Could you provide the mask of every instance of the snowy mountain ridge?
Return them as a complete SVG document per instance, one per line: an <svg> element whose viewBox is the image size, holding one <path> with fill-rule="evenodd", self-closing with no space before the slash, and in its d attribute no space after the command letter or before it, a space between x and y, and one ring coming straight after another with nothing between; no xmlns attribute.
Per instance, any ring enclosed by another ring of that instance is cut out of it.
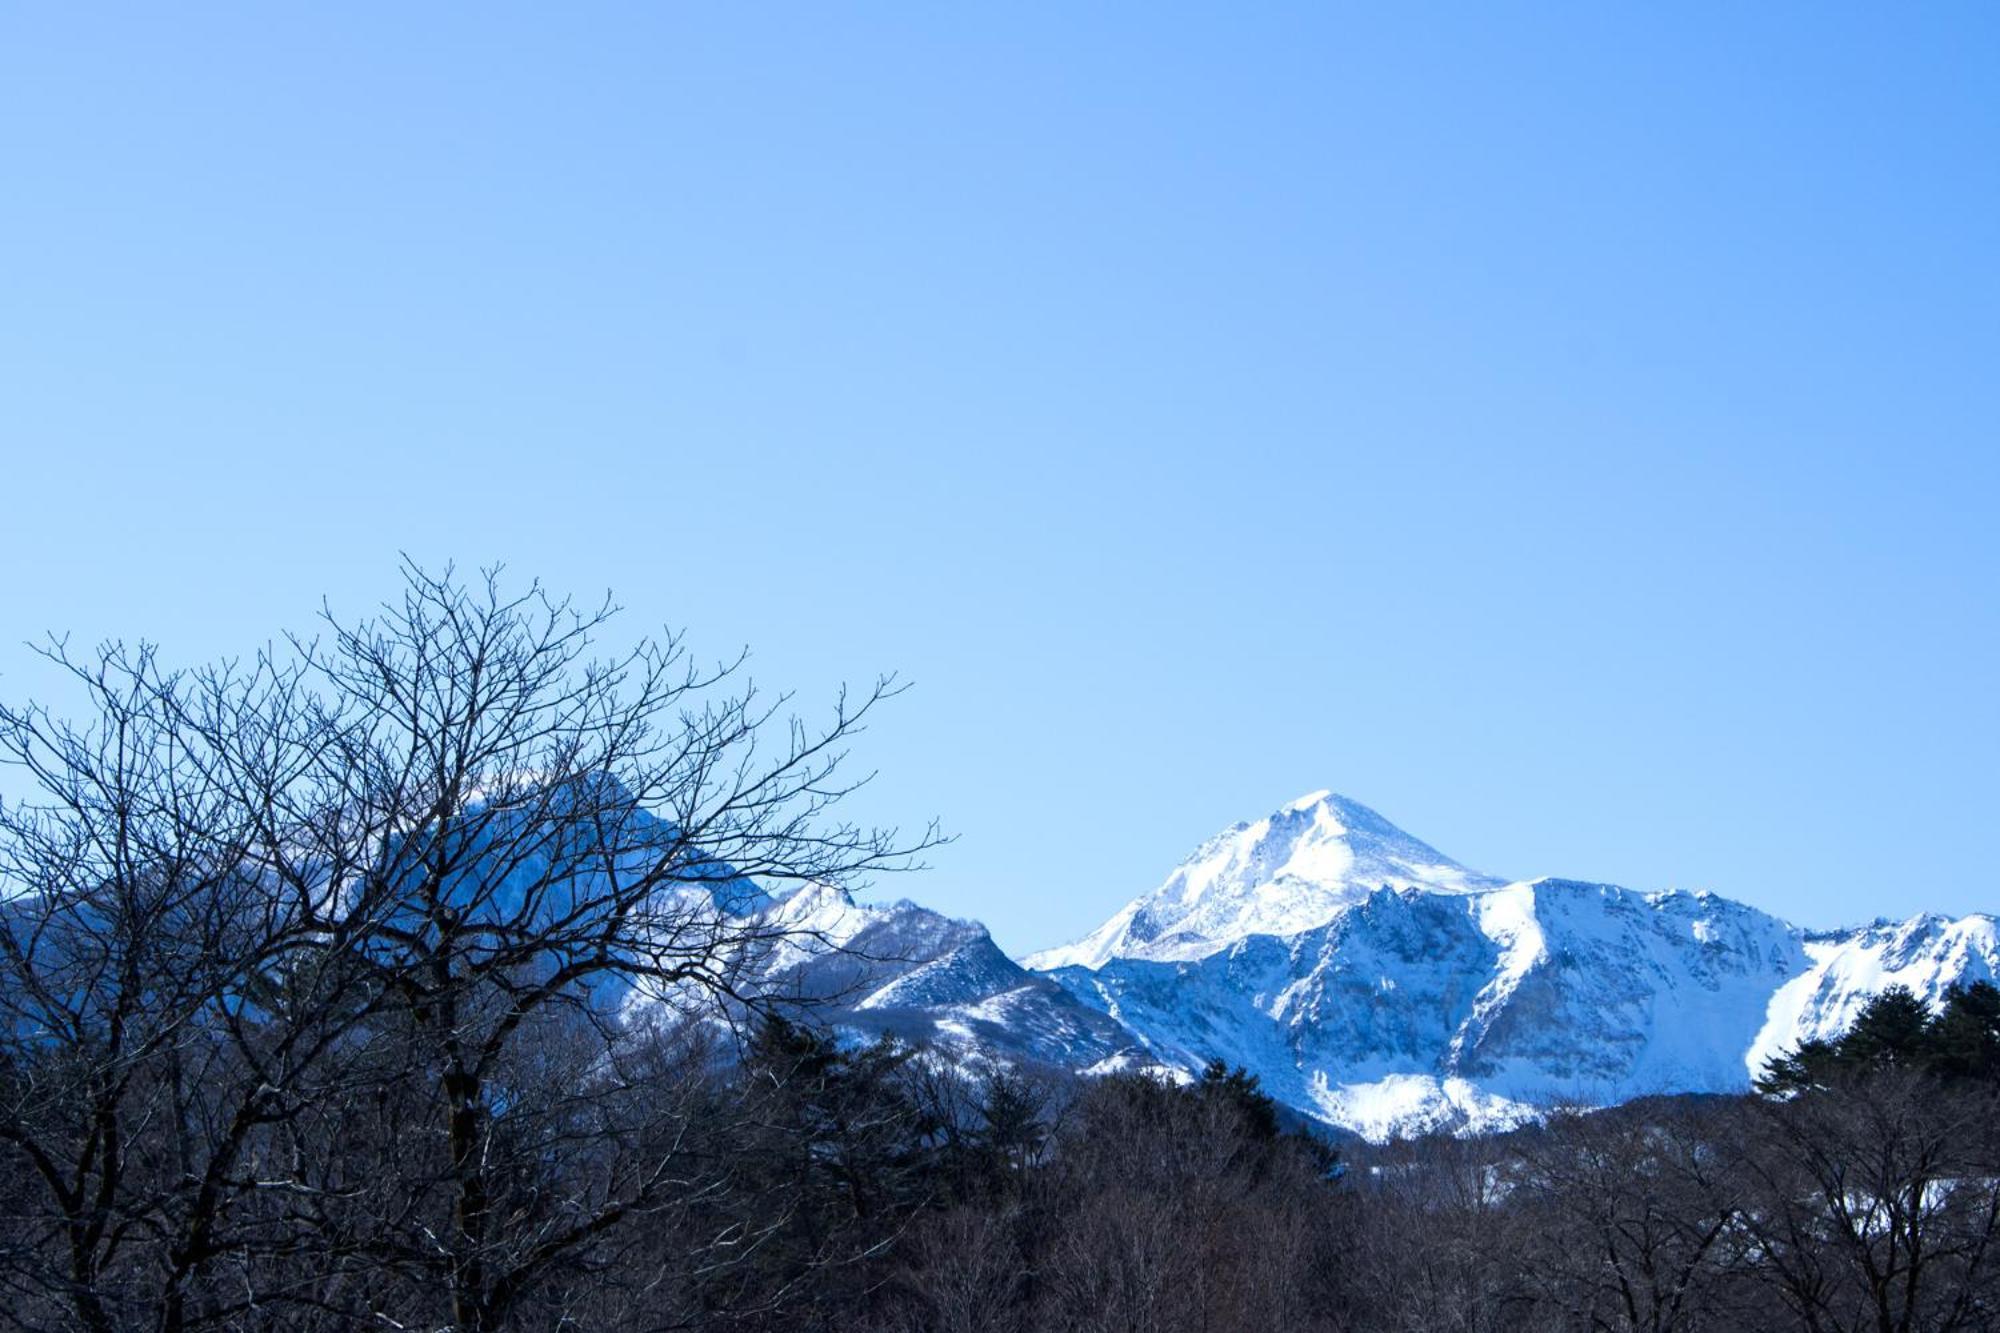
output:
<svg viewBox="0 0 2000 1333"><path fill-rule="evenodd" d="M1552 878L1509 884L1464 868L1356 802L1321 791L1207 841L1162 883L1077 943L1032 955L1026 960L1131 1030L1158 1062L1189 1069L1217 1056L1255 1072L1275 1096L1309 1116L1369 1136L1507 1126L1554 1104L1604 1105L1652 1093L1744 1091L1769 1057L1803 1039L1838 1034L1875 992L1900 983L1935 1005L1950 985L2000 975L2000 923L1983 914L1955 920L1929 914L1842 932L1809 932L1745 905L1707 893L1654 893Z"/></svg>
<svg viewBox="0 0 2000 1333"><path fill-rule="evenodd" d="M858 903L848 891L831 885L810 884L764 899L736 918L733 933L748 942L722 961L732 992L758 995L781 1006L793 1004L852 1041L888 1036L931 1046L958 1060L1023 1062L1072 1070L1144 1066L1152 1063L1137 1038L1115 1019L1079 1001L1058 983L1009 959L979 923L954 919L906 900L883 904ZM716 1018L711 992L690 986L678 989L641 987L626 1000L627 1016L639 1020Z"/></svg>

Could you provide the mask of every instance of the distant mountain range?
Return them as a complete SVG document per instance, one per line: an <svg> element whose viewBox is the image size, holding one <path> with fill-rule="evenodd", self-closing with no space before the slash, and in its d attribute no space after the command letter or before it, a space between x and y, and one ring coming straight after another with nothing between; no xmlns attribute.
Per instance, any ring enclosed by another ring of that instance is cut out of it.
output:
<svg viewBox="0 0 2000 1333"><path fill-rule="evenodd" d="M1743 1091L1768 1057L1805 1039L1840 1033L1870 996L1897 982L1935 1003L1949 985L2000 975L2000 924L1989 914L1952 919L1926 914L1840 932L1812 932L1712 893L1650 892L1553 878L1511 883L1464 868L1360 803L1320 791L1220 834L1082 940L1012 961L976 923L951 920L911 903L864 907L836 889L812 888L756 907L806 931L806 944L785 944L748 964L765 986L827 1001L833 1022L853 1034L924 1038L969 1056L1031 1061L1089 1073L1143 1067L1190 1073L1215 1056L1250 1069L1280 1101L1304 1116L1373 1138L1424 1131L1507 1127L1553 1105L1605 1105L1652 1093Z"/></svg>

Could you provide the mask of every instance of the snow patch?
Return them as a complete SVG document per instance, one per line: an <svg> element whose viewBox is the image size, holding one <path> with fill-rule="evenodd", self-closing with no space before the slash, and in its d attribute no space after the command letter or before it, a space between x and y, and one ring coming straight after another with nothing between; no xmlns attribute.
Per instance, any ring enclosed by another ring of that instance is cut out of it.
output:
<svg viewBox="0 0 2000 1333"><path fill-rule="evenodd" d="M1351 1130L1373 1142L1428 1132L1483 1133L1514 1128L1536 1119L1537 1108L1488 1093L1466 1079L1418 1074L1394 1074L1368 1082L1334 1083L1319 1075L1310 1088L1315 1111L1324 1119Z"/></svg>

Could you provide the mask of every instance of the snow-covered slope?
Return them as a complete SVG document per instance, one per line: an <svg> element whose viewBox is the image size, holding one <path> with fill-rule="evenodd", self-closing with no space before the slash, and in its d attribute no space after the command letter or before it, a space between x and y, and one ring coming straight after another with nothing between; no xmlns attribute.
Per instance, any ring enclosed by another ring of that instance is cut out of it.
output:
<svg viewBox="0 0 2000 1333"><path fill-rule="evenodd" d="M729 961L731 986L736 992L804 1006L813 1018L861 1040L887 1034L953 1051L1079 1070L1108 1062L1147 1063L1138 1040L1114 1019L1004 955L978 923L956 920L906 901L879 905L858 903L843 889L809 884L745 916L738 933L752 941ZM630 1002L630 1015L643 1019L651 1008L689 1016L680 995L641 991Z"/></svg>
<svg viewBox="0 0 2000 1333"><path fill-rule="evenodd" d="M1468 870L1399 829L1371 809L1329 791L1311 793L1258 821L1240 823L1204 843L1153 892L1133 902L1083 940L1028 956L1025 963L1042 971L1068 966L1099 967L1113 958L1141 958L1157 961L1198 959L1252 935L1288 935L1322 926L1381 886L1458 893L1499 886L1503 881Z"/></svg>
<svg viewBox="0 0 2000 1333"><path fill-rule="evenodd" d="M1993 917L1927 918L1815 936L1758 910L1708 894L1654 893L1554 879L1508 884L1468 871L1355 803L1319 792L1207 843L1157 890L1129 905L1083 942L1031 957L1074 994L1134 1031L1160 1061L1190 1069L1215 1056L1249 1067L1280 1100L1318 1119L1375 1137L1433 1128L1505 1126L1552 1104L1602 1105L1652 1093L1741 1091L1769 1056L1803 1038L1841 1031L1870 995L1898 981L1934 1002L1951 983L1993 977L2000 955Z"/></svg>
<svg viewBox="0 0 2000 1333"><path fill-rule="evenodd" d="M1746 1054L1746 1066L1760 1072L1769 1059L1804 1040L1833 1038L1846 1030L1870 997L1891 985L1903 985L1935 1008L1951 984L2000 980L2000 921L1991 915L1977 914L1957 920L1925 913L1900 922L1882 921L1856 930L1803 936L1809 966L1773 994L1766 1012L1766 1022Z"/></svg>

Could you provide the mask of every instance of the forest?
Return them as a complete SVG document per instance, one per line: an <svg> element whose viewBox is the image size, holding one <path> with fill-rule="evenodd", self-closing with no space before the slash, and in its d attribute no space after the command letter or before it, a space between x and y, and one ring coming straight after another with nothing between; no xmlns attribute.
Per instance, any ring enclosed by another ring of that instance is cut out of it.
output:
<svg viewBox="0 0 2000 1333"><path fill-rule="evenodd" d="M0 810L0 1323L24 1329L823 1330L1970 1330L2000 1327L2000 990L1957 988L1935 1013L1906 991L1885 990L1841 1038L1787 1052L1749 1094L1563 1109L1508 1134L1370 1144L1299 1124L1239 1069L1083 1078L919 1044L843 1040L801 998L756 990L757 960L802 943L780 922L732 909L770 885L862 883L918 867L942 837L849 821L848 747L898 682L838 696L817 724L757 692L734 661L699 664L671 634L605 656L600 642L615 610L408 567L401 597L359 622L334 618L253 659L173 671L146 645L46 649L84 702L77 721L40 704L0 705L0 750L17 791Z"/></svg>

